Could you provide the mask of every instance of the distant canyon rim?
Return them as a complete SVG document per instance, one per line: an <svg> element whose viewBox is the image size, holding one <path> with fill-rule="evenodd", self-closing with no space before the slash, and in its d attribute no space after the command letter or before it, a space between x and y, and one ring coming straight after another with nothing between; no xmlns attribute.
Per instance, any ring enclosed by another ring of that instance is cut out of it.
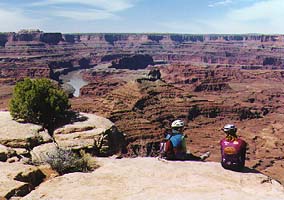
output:
<svg viewBox="0 0 284 200"><path fill-rule="evenodd" d="M72 110L98 114L108 118L126 135L127 145L127 156L155 156L158 144L169 127L171 121L178 118L186 121L187 147L195 154L200 154L206 151L211 151L210 161L220 161L219 141L224 135L221 129L225 123L234 123L238 128L239 135L248 142L249 146L247 153L246 165L272 177L284 184L284 116L284 93L283 89L284 77L284 35L267 35L255 34L233 35L149 34L118 34L112 33L76 34L47 33L37 30L24 30L17 33L0 33L0 109L7 110L13 87L16 82L26 77L36 78L44 77L59 81L62 75L82 70L82 78L88 83L80 89L80 96L71 98Z"/></svg>

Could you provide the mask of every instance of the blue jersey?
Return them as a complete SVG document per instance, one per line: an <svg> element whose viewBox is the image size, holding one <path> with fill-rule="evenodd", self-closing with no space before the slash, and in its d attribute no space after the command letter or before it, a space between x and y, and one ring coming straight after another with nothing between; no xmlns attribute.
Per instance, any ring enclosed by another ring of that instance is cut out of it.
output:
<svg viewBox="0 0 284 200"><path fill-rule="evenodd" d="M167 153L171 159L184 159L186 152L186 148L184 135L180 133L174 133L172 134L168 134L166 137L166 139L170 141L170 145L168 145L172 147L168 148L167 149Z"/></svg>
<svg viewBox="0 0 284 200"><path fill-rule="evenodd" d="M182 145L182 144L184 137L182 134L178 134L174 135L168 134L166 138L166 139L170 139L171 143L172 141L173 148L177 148L178 146Z"/></svg>

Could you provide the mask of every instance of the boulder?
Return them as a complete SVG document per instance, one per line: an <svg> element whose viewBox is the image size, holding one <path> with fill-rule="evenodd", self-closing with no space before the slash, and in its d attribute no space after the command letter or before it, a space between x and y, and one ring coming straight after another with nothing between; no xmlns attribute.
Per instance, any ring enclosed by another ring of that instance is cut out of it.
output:
<svg viewBox="0 0 284 200"><path fill-rule="evenodd" d="M13 196L24 196L30 192L36 186L40 184L43 180L45 176L44 175L38 168L33 166L21 164L22 163L8 163L0 162L0 199L3 198L10 198Z"/></svg>
<svg viewBox="0 0 284 200"><path fill-rule="evenodd" d="M62 88L68 96L69 98L73 97L74 91L75 93L75 88L71 85L67 83L63 83L65 84L62 84L61 88L62 86Z"/></svg>
<svg viewBox="0 0 284 200"><path fill-rule="evenodd" d="M0 114L0 144L4 145L8 147L21 148L31 148L38 145L42 143L47 143L45 142L51 141L51 137L48 135L47 131L44 131L41 126L33 124L27 123L20 123L12 119L10 113L5 111L1 111Z"/></svg>
<svg viewBox="0 0 284 200"><path fill-rule="evenodd" d="M54 138L56 142L60 148L77 150L84 149L91 149L95 152L93 153L110 155L119 151L123 143L123 135L117 131L112 122L106 118L102 117L92 114L81 113L77 121L72 124L69 124L55 130L54 134Z"/></svg>
<svg viewBox="0 0 284 200"><path fill-rule="evenodd" d="M57 152L58 148L56 144L57 143L46 143L33 148L31 152L30 151L32 162L33 163L46 163L46 162L48 159L48 155L53 155Z"/></svg>
<svg viewBox="0 0 284 200"><path fill-rule="evenodd" d="M29 151L27 149L23 148L12 148L16 153L18 156L29 156Z"/></svg>
<svg viewBox="0 0 284 200"><path fill-rule="evenodd" d="M11 163L18 162L20 159L16 156L9 158L7 160L8 163Z"/></svg>
<svg viewBox="0 0 284 200"><path fill-rule="evenodd" d="M39 199L43 200L54 199L68 200L83 199L99 199L103 200L112 199L122 200L129 199L143 200L145 199L152 200L161 199L165 200L180 199L187 200L191 199L214 200L218 199L227 200L250 200L261 199L278 200L284 198L284 190L282 185L268 177L264 175L248 169L243 173L224 170L219 163L206 162L161 161L154 158L146 158L124 159L101 158L98 163L102 166L92 173L78 173L66 174L43 183L36 189L21 200L35 200Z"/></svg>
<svg viewBox="0 0 284 200"><path fill-rule="evenodd" d="M15 155L16 152L12 149L0 144L0 161L5 161L12 156Z"/></svg>

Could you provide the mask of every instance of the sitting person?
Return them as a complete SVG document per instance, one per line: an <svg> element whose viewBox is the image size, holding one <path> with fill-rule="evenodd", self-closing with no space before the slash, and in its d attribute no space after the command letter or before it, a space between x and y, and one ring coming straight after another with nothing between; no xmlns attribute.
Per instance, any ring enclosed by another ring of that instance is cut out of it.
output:
<svg viewBox="0 0 284 200"><path fill-rule="evenodd" d="M210 156L210 152L206 152L206 153L200 156L196 156L192 154L187 152L186 145L186 139L185 141L186 136L183 134L184 126L184 122L181 120L176 120L171 124L172 132L166 135L165 141L162 146L162 157L166 158L168 160L189 160L202 161L209 157Z"/></svg>
<svg viewBox="0 0 284 200"><path fill-rule="evenodd" d="M246 142L238 137L236 133L237 132L237 128L232 124L228 124L224 126L223 131L226 133L226 137L224 138L220 141L221 149L221 156L222 158L221 163L223 167L223 168L228 169L235 171L241 171L245 165L246 150L246 146L247 146Z"/></svg>

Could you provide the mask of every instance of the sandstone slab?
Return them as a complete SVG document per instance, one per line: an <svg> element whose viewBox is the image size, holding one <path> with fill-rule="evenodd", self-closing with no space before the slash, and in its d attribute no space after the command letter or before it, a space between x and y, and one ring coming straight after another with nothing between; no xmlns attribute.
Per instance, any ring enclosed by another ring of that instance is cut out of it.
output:
<svg viewBox="0 0 284 200"><path fill-rule="evenodd" d="M113 123L109 120L103 117L98 116L93 114L81 113L80 112L80 116L77 121L72 124L69 124L55 130L54 134L54 138L56 142L60 148L80 149L93 149L97 151L101 151L105 148L106 152L115 152L119 145L121 138L124 136L118 132L115 128Z"/></svg>
<svg viewBox="0 0 284 200"><path fill-rule="evenodd" d="M13 156L16 152L12 149L0 144L0 161L6 161L9 157Z"/></svg>
<svg viewBox="0 0 284 200"><path fill-rule="evenodd" d="M0 198L9 198L13 196L24 196L29 193L32 189L40 183L41 183L44 177L43 173L36 167L19 163L6 163L0 162Z"/></svg>
<svg viewBox="0 0 284 200"><path fill-rule="evenodd" d="M31 158L33 163L46 163L46 161L50 158L47 156L52 155L53 155L57 152L58 148L56 144L54 143L45 143L47 144L43 144L36 147L34 147L32 151L30 151Z"/></svg>
<svg viewBox="0 0 284 200"><path fill-rule="evenodd" d="M42 184L28 195L23 198L23 200L35 200L40 199L45 200L49 199L74 200L80 199L89 200L97 199L104 200L114 199L121 200L130 200L134 199L141 200L156 200L161 199L166 200L170 200L174 199L179 200L195 199L210 200L222 199L223 200L250 200L261 199L278 200L284 198L284 190L282 185L266 176L262 174L247 170L245 173L241 173L224 170L219 163L207 162L175 162L163 161L153 158L146 158L124 159L118 160L109 158L99 159L101 167L92 173L74 173L55 178Z"/></svg>
<svg viewBox="0 0 284 200"><path fill-rule="evenodd" d="M39 144L47 142L51 140L50 136L49 138L47 132L42 130L42 127L38 125L27 123L20 123L13 120L9 112L1 111L0 114L0 144L10 147L21 148L30 148Z"/></svg>
<svg viewBox="0 0 284 200"><path fill-rule="evenodd" d="M21 156L25 156L29 155L29 151L27 149L23 148L13 148L13 149L16 153L17 155Z"/></svg>

